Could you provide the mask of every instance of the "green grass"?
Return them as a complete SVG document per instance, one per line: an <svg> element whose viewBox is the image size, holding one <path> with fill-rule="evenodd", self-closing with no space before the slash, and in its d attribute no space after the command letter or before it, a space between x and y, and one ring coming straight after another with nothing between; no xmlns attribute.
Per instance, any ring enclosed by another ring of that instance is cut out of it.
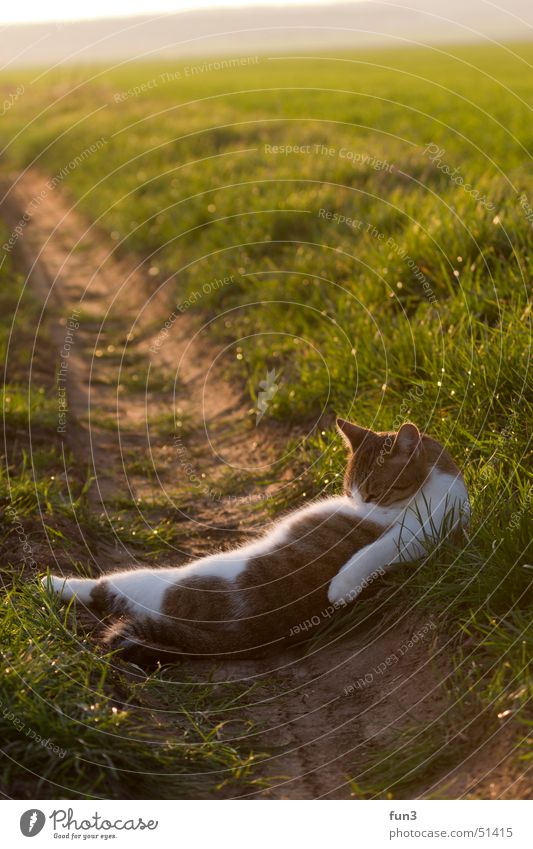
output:
<svg viewBox="0 0 533 849"><path fill-rule="evenodd" d="M274 367L280 387L266 413L309 434L294 463L303 474L270 509L284 509L318 493L338 491L344 459L332 429L334 411L377 429L388 429L410 418L444 443L465 471L474 509L469 542L460 550L439 549L422 569L389 576L376 600L362 601L319 636L325 640L371 620L378 623L410 609L439 617L439 648L455 668L445 720L440 726L406 727L409 761L374 750L365 775L352 777L356 794L398 795L431 785L499 727L501 713L509 731L521 740L528 731L531 685L527 661L532 635L527 613L531 600L531 386L531 225L520 196L533 205L531 95L532 45L516 45L377 52L316 59L263 58L257 65L162 83L160 75L177 67L145 64L108 70L75 68L49 73L33 84L28 73L25 94L3 118L0 139L10 169L33 162L53 176L100 137L106 141L63 178L62 186L109 235L119 256L140 255L156 284L172 274L172 297L198 324L209 319L211 336L227 344L226 368L254 404L261 379ZM429 144L443 150L440 161L472 187L468 192L427 155ZM153 79L159 80L149 92L117 102L116 94ZM15 429L25 417L25 406L11 389ZM135 391L142 365L128 366L127 391ZM298 146L298 153L273 152L275 146ZM473 716L480 718L475 736L467 733ZM47 412L33 399L45 429ZM349 217L355 224L340 223L333 215Z"/></svg>

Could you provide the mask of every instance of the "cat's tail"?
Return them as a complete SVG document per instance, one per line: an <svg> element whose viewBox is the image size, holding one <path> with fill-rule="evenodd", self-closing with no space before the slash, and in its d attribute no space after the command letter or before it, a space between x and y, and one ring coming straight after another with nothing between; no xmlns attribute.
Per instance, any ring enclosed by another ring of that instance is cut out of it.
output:
<svg viewBox="0 0 533 849"><path fill-rule="evenodd" d="M165 617L158 619L139 619L126 612L120 619L107 628L104 637L104 644L112 650L117 651L123 659L133 662L143 668L153 668L158 665L175 664L183 660L222 659L246 659L262 653L264 646L243 646L242 636L237 629L233 635L225 622L208 625Z"/></svg>
<svg viewBox="0 0 533 849"><path fill-rule="evenodd" d="M177 664L185 658L195 654L191 649L191 642L199 643L198 634L193 634L193 629L183 625L171 634L165 629L146 622L124 618L107 628L103 640L106 647L117 652L123 660L134 663L144 669L152 670L159 665ZM181 636L184 645L179 645Z"/></svg>
<svg viewBox="0 0 533 849"><path fill-rule="evenodd" d="M60 596L63 600L68 601L74 598L79 601L86 604L94 604L96 600L94 591L99 583L99 579L65 578L60 576L46 575L41 581L42 585L48 592L52 592Z"/></svg>

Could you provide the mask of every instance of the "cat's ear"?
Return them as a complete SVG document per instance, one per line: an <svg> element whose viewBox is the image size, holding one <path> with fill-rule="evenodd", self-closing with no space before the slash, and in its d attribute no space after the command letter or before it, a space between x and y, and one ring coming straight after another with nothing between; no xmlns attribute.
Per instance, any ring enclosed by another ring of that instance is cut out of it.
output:
<svg viewBox="0 0 533 849"><path fill-rule="evenodd" d="M396 435L392 448L393 452L401 453L405 455L413 456L417 454L421 447L421 438L419 430L415 424L408 422L402 425Z"/></svg>
<svg viewBox="0 0 533 849"><path fill-rule="evenodd" d="M364 439L371 436L373 432L340 418L337 418L336 424L338 430L351 450L356 450L362 443Z"/></svg>

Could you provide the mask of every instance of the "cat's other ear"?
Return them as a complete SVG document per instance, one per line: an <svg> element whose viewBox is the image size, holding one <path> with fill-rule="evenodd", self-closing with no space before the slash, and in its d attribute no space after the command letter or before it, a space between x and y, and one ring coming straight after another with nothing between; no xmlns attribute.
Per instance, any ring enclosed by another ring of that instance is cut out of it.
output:
<svg viewBox="0 0 533 849"><path fill-rule="evenodd" d="M414 456L421 450L421 438L420 433L416 425L410 422L402 424L396 436L393 445L392 452L399 453L409 456Z"/></svg>
<svg viewBox="0 0 533 849"><path fill-rule="evenodd" d="M340 418L337 418L336 422L338 430L350 449L354 451L361 445L365 438L369 437L373 432Z"/></svg>

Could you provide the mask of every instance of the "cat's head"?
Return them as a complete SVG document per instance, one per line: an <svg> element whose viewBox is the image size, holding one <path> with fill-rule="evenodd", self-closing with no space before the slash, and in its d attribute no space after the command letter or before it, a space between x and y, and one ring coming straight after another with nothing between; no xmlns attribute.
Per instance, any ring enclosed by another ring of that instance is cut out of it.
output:
<svg viewBox="0 0 533 849"><path fill-rule="evenodd" d="M429 473L430 468L423 438L415 424L406 423L401 426L398 432L375 432L341 419L337 419L337 426L349 449L350 455L345 476L345 491L347 495L359 497L365 502L389 505L404 501L414 495L423 483Z"/></svg>

